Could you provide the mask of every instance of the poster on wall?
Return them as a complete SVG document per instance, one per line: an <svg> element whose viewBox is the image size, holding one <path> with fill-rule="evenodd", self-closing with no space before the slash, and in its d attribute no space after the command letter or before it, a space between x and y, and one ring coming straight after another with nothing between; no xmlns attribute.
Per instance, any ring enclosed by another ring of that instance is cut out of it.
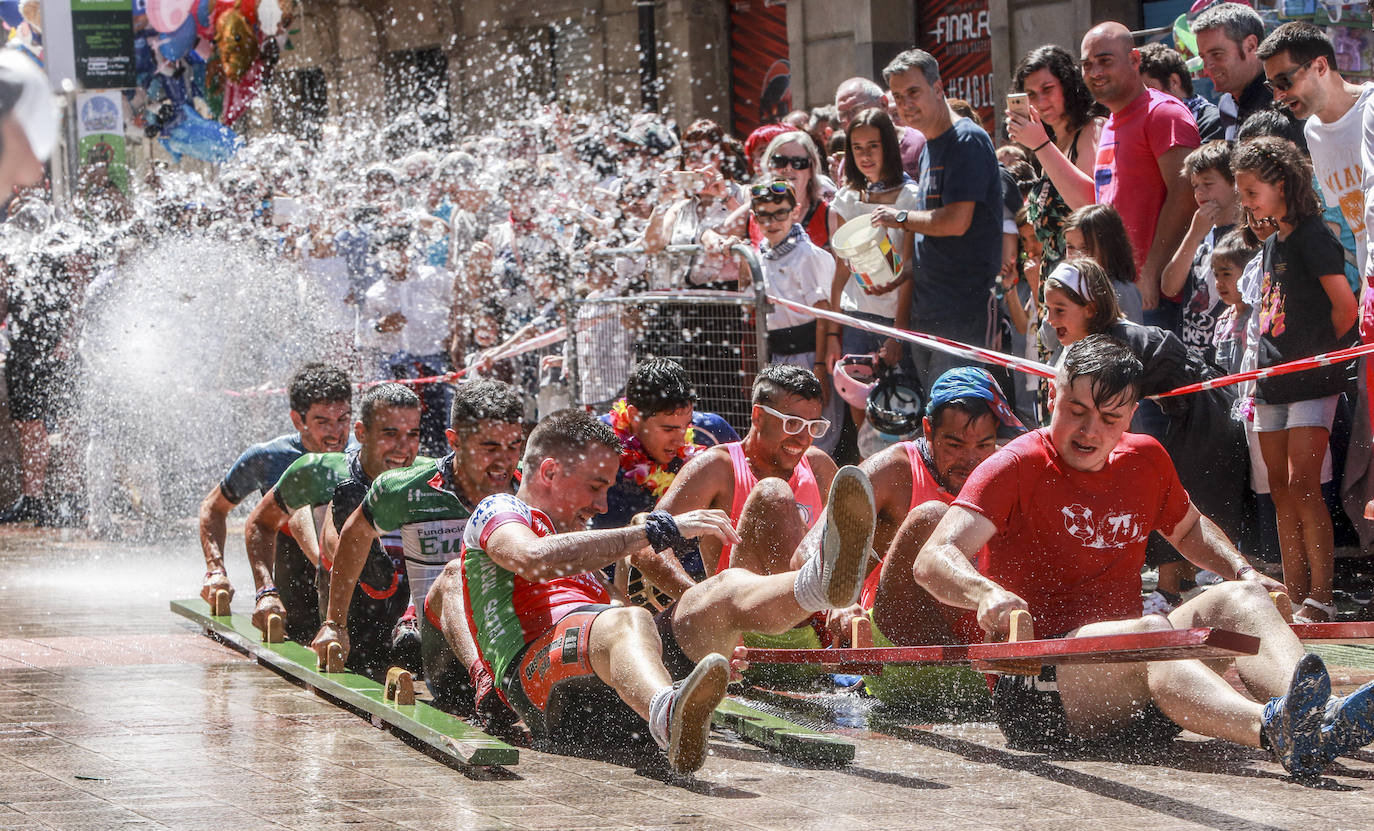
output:
<svg viewBox="0 0 1374 831"><path fill-rule="evenodd" d="M785 3L780 0L739 0L731 4L730 25L731 93L732 108L731 131L742 139L762 124L779 122L792 108L789 55Z"/></svg>
<svg viewBox="0 0 1374 831"><path fill-rule="evenodd" d="M76 62L76 77L79 84L86 89L110 89L134 86L134 50L132 16L133 0L71 0L72 27Z"/></svg>
<svg viewBox="0 0 1374 831"><path fill-rule="evenodd" d="M78 158L83 177L102 173L108 177L108 183L127 193L126 144L125 140L122 95L117 91L81 92L77 98L77 118ZM101 187L105 182L97 178L90 181L92 187Z"/></svg>
<svg viewBox="0 0 1374 831"><path fill-rule="evenodd" d="M993 83L990 25L987 0L927 0L919 5L921 48L930 53L939 61L945 96L966 100L979 114L986 128L991 128L994 118Z"/></svg>

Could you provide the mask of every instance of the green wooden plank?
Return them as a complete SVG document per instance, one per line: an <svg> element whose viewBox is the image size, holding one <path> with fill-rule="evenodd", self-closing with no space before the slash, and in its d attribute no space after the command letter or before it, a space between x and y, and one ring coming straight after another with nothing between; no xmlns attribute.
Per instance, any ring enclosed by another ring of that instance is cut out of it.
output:
<svg viewBox="0 0 1374 831"><path fill-rule="evenodd" d="M318 663L315 651L291 641L273 644L265 643L248 616L211 616L208 604L198 599L170 602L172 611L200 624L206 629L283 673L301 681L310 687L346 703L433 747L464 764L473 766L514 765L519 762L519 750L424 702L413 705L399 705L384 701L384 686L370 679L350 673L325 673L316 669Z"/></svg>
<svg viewBox="0 0 1374 831"><path fill-rule="evenodd" d="M713 724L734 730L744 740L801 760L824 764L844 764L852 761L855 755L855 745L850 741L803 727L769 713L754 708L736 699L726 697L717 708L713 717Z"/></svg>

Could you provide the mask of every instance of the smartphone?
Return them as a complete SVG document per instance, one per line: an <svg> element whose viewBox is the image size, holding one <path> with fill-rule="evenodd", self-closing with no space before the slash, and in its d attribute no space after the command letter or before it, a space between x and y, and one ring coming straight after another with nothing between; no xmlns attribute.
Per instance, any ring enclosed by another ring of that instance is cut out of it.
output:
<svg viewBox="0 0 1374 831"><path fill-rule="evenodd" d="M1007 96L1007 110L1019 113L1027 117L1030 115L1030 105L1027 93L1009 93Z"/></svg>

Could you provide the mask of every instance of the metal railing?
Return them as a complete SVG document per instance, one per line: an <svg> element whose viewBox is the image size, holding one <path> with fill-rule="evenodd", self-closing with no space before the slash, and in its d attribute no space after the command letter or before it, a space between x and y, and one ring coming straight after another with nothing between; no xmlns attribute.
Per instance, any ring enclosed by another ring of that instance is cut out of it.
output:
<svg viewBox="0 0 1374 831"><path fill-rule="evenodd" d="M601 405L618 395L634 363L650 357L665 357L678 361L688 371L699 396L697 409L719 414L742 435L748 427L750 390L757 371L768 362L765 316L769 310L757 256L750 246L736 245L730 250L750 268L750 287L740 292L693 290L650 291L627 296L572 300L567 319L571 348L567 350L568 374L576 404ZM591 253L596 257L647 256L641 247L598 249ZM669 246L658 256L681 257L703 253L701 245Z"/></svg>

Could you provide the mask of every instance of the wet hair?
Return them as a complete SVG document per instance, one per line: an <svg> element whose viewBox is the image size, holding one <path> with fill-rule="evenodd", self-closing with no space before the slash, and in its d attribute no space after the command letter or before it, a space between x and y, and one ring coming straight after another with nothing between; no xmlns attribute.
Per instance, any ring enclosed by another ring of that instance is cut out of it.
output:
<svg viewBox="0 0 1374 831"><path fill-rule="evenodd" d="M919 70L929 85L934 85L940 81L940 69L938 61L932 54L920 49L910 49L900 53L892 59L882 71L882 76L885 83L889 83L892 76L914 70Z"/></svg>
<svg viewBox="0 0 1374 831"><path fill-rule="evenodd" d="M751 392L751 403L773 406L779 403L785 395L794 395L806 400L820 400L822 396L822 388L817 376L810 371L799 366L783 364L771 364L762 368L756 376Z"/></svg>
<svg viewBox="0 0 1374 831"><path fill-rule="evenodd" d="M618 457L623 450L621 442L610 427L595 416L580 409L570 408L553 412L538 423L527 440L523 463L525 470L535 470L544 459L552 458L561 463L565 463L584 458L588 447L601 446Z"/></svg>
<svg viewBox="0 0 1374 831"><path fill-rule="evenodd" d="M1276 109L1261 109L1248 116L1239 128L1236 138L1238 142L1265 136L1274 136L1297 144L1302 140L1303 125L1286 112Z"/></svg>
<svg viewBox="0 0 1374 831"><path fill-rule="evenodd" d="M1167 88L1171 74L1178 77L1184 96L1192 98L1194 91L1191 74L1182 55L1176 50L1161 43L1149 43L1138 48L1141 57L1140 70L1141 74L1152 78Z"/></svg>
<svg viewBox="0 0 1374 831"><path fill-rule="evenodd" d="M1240 3L1224 2L1208 9L1202 13L1192 22L1191 29L1194 35L1210 30L1219 28L1223 30L1227 38L1238 45L1242 43L1246 37L1253 35L1258 42L1264 38L1264 23L1259 14L1251 7Z"/></svg>
<svg viewBox="0 0 1374 831"><path fill-rule="evenodd" d="M1232 152L1231 167L1236 174L1247 172L1266 184L1283 186L1286 214L1280 219L1293 226L1306 218L1321 213L1320 204L1312 183L1313 177L1312 167L1293 143L1276 137L1266 136L1239 142ZM1248 220L1244 226L1249 242L1258 245L1258 237L1249 226Z"/></svg>
<svg viewBox="0 0 1374 831"><path fill-rule="evenodd" d="M810 205L818 205L822 200L820 177L824 170L823 163L816 145L811 136L802 131L788 131L774 137L768 144L762 157L763 169L757 172L760 178L772 177L771 159L778 153L783 145L794 142L800 144L811 163L811 174L806 188Z"/></svg>
<svg viewBox="0 0 1374 831"><path fill-rule="evenodd" d="M1259 250L1258 246L1253 245L1247 240L1243 229L1235 228L1224 235L1216 244L1211 253L1211 259L1214 264L1218 260L1230 264L1241 271L1255 256Z"/></svg>
<svg viewBox="0 0 1374 831"><path fill-rule="evenodd" d="M1263 61L1280 54L1287 53L1290 59L1297 64L1307 63L1319 57L1325 58L1329 69L1337 70L1334 44L1322 29L1306 21L1291 21L1281 25L1263 39L1257 50L1257 57Z"/></svg>
<svg viewBox="0 0 1374 831"><path fill-rule="evenodd" d="M370 428L379 408L419 408L421 403L416 393L405 385L394 382L387 382L368 388L361 397L359 418L365 429Z"/></svg>
<svg viewBox="0 0 1374 831"><path fill-rule="evenodd" d="M1087 253L1112 279L1132 283L1137 279L1137 272L1131 244L1120 215L1113 206L1105 204L1092 204L1074 211L1065 221L1063 230L1076 229L1083 235L1085 244L1092 248Z"/></svg>
<svg viewBox="0 0 1374 831"><path fill-rule="evenodd" d="M487 420L511 424L522 424L524 419L524 403L520 392L510 384L492 379L479 379L457 384L450 412L449 426L456 431L473 432L480 428L480 422Z"/></svg>
<svg viewBox="0 0 1374 831"><path fill-rule="evenodd" d="M1144 369L1140 361L1126 345L1106 334L1093 334L1073 344L1067 349L1060 372L1066 385L1072 385L1078 378L1089 378L1093 404L1099 408L1125 401L1134 403L1139 397Z"/></svg>
<svg viewBox="0 0 1374 831"><path fill-rule="evenodd" d="M1221 138L1207 143L1190 152L1184 159L1182 171L1185 176L1190 177L1199 175L1210 170L1216 171L1229 183L1233 185L1235 180L1231 165L1231 155L1232 149L1230 143Z"/></svg>
<svg viewBox="0 0 1374 831"><path fill-rule="evenodd" d="M671 412L695 405L698 398L697 393L685 369L676 361L666 358L652 358L641 361L633 368L626 382L626 403L634 407L646 418L660 413Z"/></svg>
<svg viewBox="0 0 1374 831"><path fill-rule="evenodd" d="M319 403L327 404L339 402L352 403L352 386L346 373L337 368L321 362L312 362L303 366L293 375L288 384L288 393L291 410L304 416L312 405Z"/></svg>
<svg viewBox="0 0 1374 831"><path fill-rule="evenodd" d="M1083 78L1078 59L1058 45L1047 45L1031 50L1017 66L1014 75L1014 86L1017 91L1024 92L1025 78L1041 69L1046 69L1059 81L1062 90L1065 112L1070 129L1076 130L1089 123L1099 110L1099 106L1087 88Z"/></svg>
<svg viewBox="0 0 1374 831"><path fill-rule="evenodd" d="M1112 281L1105 270L1092 258L1080 257L1064 262L1077 269L1082 279L1084 293L1051 276L1045 278L1045 290L1056 289L1064 293L1070 301L1080 306L1093 306L1093 314L1086 323L1090 332L1104 332L1110 325L1123 317Z"/></svg>
<svg viewBox="0 0 1374 831"><path fill-rule="evenodd" d="M860 171L855 161L851 145L851 137L855 130L862 127L869 127L878 130L882 148L882 163L880 173L886 177L885 182L899 182L904 172L900 152L900 142L894 125L885 109L878 107L873 107L861 111L851 122L845 136L844 176L847 183L855 187L867 187L870 183Z"/></svg>
<svg viewBox="0 0 1374 831"><path fill-rule="evenodd" d="M983 398L975 396L967 396L948 400L926 413L926 417L930 422L933 432L942 426L942 421L946 412L954 412L963 416L963 426L966 427L973 422L986 416L996 417L990 402Z"/></svg>

